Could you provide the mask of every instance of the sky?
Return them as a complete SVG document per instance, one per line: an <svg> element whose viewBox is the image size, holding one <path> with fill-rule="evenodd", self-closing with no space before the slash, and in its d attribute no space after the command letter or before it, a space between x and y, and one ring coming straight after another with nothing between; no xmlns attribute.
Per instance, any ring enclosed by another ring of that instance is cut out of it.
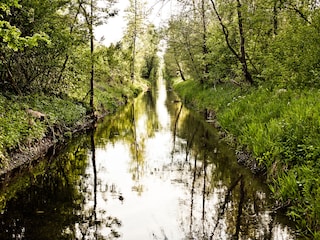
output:
<svg viewBox="0 0 320 240"><path fill-rule="evenodd" d="M129 0L118 0L118 2L114 7L120 11L117 16L113 17L108 20L107 24L102 25L95 28L95 37L97 41L101 41L102 37L105 39L101 42L108 47L111 43L115 43L121 40L124 32L126 28L126 22L124 18L125 14L125 9L129 7ZM173 8L172 3L174 1L168 0L145 0L147 4L147 8L152 10L149 20L158 26L164 23L168 19Z"/></svg>

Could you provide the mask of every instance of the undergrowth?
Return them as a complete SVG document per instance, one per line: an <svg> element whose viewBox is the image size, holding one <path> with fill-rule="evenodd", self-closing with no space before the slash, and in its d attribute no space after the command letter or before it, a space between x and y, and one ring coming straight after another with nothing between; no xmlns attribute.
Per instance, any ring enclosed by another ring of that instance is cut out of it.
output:
<svg viewBox="0 0 320 240"><path fill-rule="evenodd" d="M63 99L56 97L51 97L43 95L33 95L17 97L18 96L11 96L5 97L0 95L2 110L1 108L0 123L0 142L2 159L1 163L5 164L3 159L7 153L15 149L32 144L35 140L42 139L46 134L50 127L57 125L69 126L86 115L86 108L82 105L70 99ZM27 112L28 108L45 115L44 119L39 119L32 116Z"/></svg>
<svg viewBox="0 0 320 240"><path fill-rule="evenodd" d="M59 96L40 94L36 94L24 96L18 96L11 94L0 94L0 168L5 167L9 160L8 153L16 149L21 149L46 136L47 133L52 130L53 125L67 129L83 120L89 111L89 101L88 89L80 87L78 91L68 95ZM142 90L140 85L132 86L104 86L96 84L95 95L94 101L97 114L114 112L120 106L125 104L128 100L136 96ZM39 119L30 115L26 110L31 109L45 115L44 119Z"/></svg>
<svg viewBox="0 0 320 240"><path fill-rule="evenodd" d="M250 151L259 162L267 168L267 180L274 197L282 206L288 206L287 214L297 223L302 235L311 236L316 239L320 234L320 104L319 99L320 91L316 89L301 90L279 89L272 89L265 86L257 88L243 88L230 84L217 85L216 87L204 87L194 81L188 81L175 84L175 89L186 102L199 110L208 109L213 109L216 113L217 120L224 130L237 138L238 147Z"/></svg>

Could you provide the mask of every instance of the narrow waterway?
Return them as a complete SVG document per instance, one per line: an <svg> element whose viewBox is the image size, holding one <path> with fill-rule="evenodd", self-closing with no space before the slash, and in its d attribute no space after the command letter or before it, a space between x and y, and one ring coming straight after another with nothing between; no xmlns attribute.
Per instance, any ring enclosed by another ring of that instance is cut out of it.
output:
<svg viewBox="0 0 320 240"><path fill-rule="evenodd" d="M2 178L0 201L1 212L0 219L0 239L111 239L140 240L159 239L163 240L202 239L295 239L289 226L285 224L286 219L271 212L269 194L266 186L244 169L237 164L233 150L219 140L217 132L198 115L187 109L172 92L167 91L163 78L159 77L156 90L149 92L137 98L133 104L127 106L116 115L105 119L95 130L72 141L58 157L51 157L34 165L26 167L9 180Z"/></svg>

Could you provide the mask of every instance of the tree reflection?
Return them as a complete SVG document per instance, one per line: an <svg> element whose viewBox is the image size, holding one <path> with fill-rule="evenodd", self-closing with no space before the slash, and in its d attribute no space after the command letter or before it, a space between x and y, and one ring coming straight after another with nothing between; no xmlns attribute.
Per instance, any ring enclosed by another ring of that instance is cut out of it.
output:
<svg viewBox="0 0 320 240"><path fill-rule="evenodd" d="M74 209L78 209L78 202L83 202L83 197L74 184L74 181L78 179L83 172L86 166L86 152L83 147L86 139L78 139L79 143L77 147L72 146L71 152L64 153L58 160L50 161L43 161L35 167L30 169L26 172L24 172L17 178L15 183L11 183L9 191L15 192L15 196L6 200L6 207L0 216L0 239L69 239L75 237L74 224L78 218L74 213ZM75 149L77 150L72 154Z"/></svg>
<svg viewBox="0 0 320 240"><path fill-rule="evenodd" d="M140 133L138 137L137 126L137 119L135 118L139 117L139 110L137 113L136 110L134 103L132 106L131 117L132 127L133 139L130 150L131 150L132 156L130 172L132 172L132 177L135 184L132 188L132 190L137 192L140 196L143 191L143 186L140 182L140 178L143 176L144 172L144 159L143 155L144 149L144 140L147 136L140 136L144 133ZM140 106L142 105L137 105Z"/></svg>
<svg viewBox="0 0 320 240"><path fill-rule="evenodd" d="M164 121L159 123L157 107L151 92L137 98L134 104L126 106L117 115L108 117L86 136L74 140L68 149L57 158L42 162L19 177L19 181L11 185L11 194L4 192L0 195L0 204L4 206L0 219L0 239L24 238L29 239L107 239L126 238L128 221L141 232L149 227L153 229L150 239L272 239L275 228L279 227L278 220L269 210L267 192L264 186L248 172L238 165L230 148L220 141L217 132L197 115L187 110L183 105L170 101L170 93L167 103L171 125ZM159 214L155 226L149 222L149 210L155 215ZM170 234L172 224L178 237L173 238Z"/></svg>
<svg viewBox="0 0 320 240"><path fill-rule="evenodd" d="M0 198L4 207L0 216L0 239L70 239L112 239L119 238L120 235L117 229L121 226L121 221L114 217L109 216L99 207L98 196L100 193L99 179L97 173L96 156L95 133L94 129L87 138L86 136L76 139L69 147L63 154L53 160L42 161L35 167L28 170L18 177L16 183L12 182L9 189L3 188ZM14 197L5 199L2 196L6 196L5 190L15 193ZM89 163L92 167L92 173L86 172ZM91 150L91 157L88 158L88 151ZM91 158L91 163L87 161Z"/></svg>
<svg viewBox="0 0 320 240"><path fill-rule="evenodd" d="M193 228L193 214L194 202L195 186L197 174L197 155L195 155L194 160L194 164L192 173L193 173L192 183L191 188L191 193L190 202L191 200L190 209L190 222L189 233L190 237L192 236Z"/></svg>
<svg viewBox="0 0 320 240"><path fill-rule="evenodd" d="M102 187L97 174L96 152L95 137L96 137L94 128L90 133L91 167L92 172L87 174L85 178L80 181L80 191L84 193L85 199L80 205L81 207L78 213L80 220L76 224L78 234L77 238L84 239L113 239L118 238L121 236L117 229L121 226L121 221L114 217L108 216L104 209L98 208L98 195L106 191ZM90 188L92 185L93 189Z"/></svg>
<svg viewBox="0 0 320 240"><path fill-rule="evenodd" d="M265 193L268 188L258 181L260 180L253 180L252 174L238 165L234 156L226 145L219 140L217 132L204 121L199 120L199 116L184 109L179 114L179 119L172 124L176 134L175 138L185 139L186 143L181 142L180 145L185 147L186 161L188 158L193 159L193 165L190 164L190 180L185 179L186 183L185 186L189 186L190 190L190 210L187 218L184 216L181 220L181 227L188 225L189 227L187 236L191 239L200 237L202 239L271 239L275 227L279 224L275 224L276 218L268 208L269 203ZM174 114L179 111L179 107L175 104L168 108ZM172 159L176 161L177 169L180 164L178 158L173 155ZM179 148L178 144L174 144L174 148ZM201 192L201 199L198 197ZM198 211L202 214L197 215ZM201 206L198 204L201 200ZM178 151L171 151L175 153Z"/></svg>
<svg viewBox="0 0 320 240"><path fill-rule="evenodd" d="M98 224L97 217L97 212L96 214L97 208L97 174L96 159L95 146L95 142L94 138L95 128L93 128L91 132L91 151L92 155L91 157L92 161L93 175L94 182L93 180L94 191L94 201L92 221L95 223L95 233L94 235L96 240L97 238L97 222Z"/></svg>
<svg viewBox="0 0 320 240"><path fill-rule="evenodd" d="M174 126L173 129L173 145L171 153L172 155L172 159L175 151L176 143L177 128L179 126L177 126L178 124L181 112L182 112L183 104L181 104L179 110L177 112L173 126ZM187 158L186 156L186 160L187 162Z"/></svg>

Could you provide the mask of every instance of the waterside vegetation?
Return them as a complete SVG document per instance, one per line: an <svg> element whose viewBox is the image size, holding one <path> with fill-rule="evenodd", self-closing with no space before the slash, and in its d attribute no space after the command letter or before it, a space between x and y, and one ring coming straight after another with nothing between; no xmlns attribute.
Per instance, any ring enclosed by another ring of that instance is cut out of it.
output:
<svg viewBox="0 0 320 240"><path fill-rule="evenodd" d="M103 40L99 41L94 38L94 28L107 21L118 13L113 1L105 1L103 8L96 0L86 1L45 0L40 2L31 0L23 1L14 0L0 4L0 102L0 173L10 170L25 161L13 156L24 153L31 159L39 157L36 153L42 144L51 145L71 137L75 132L89 128L96 119L114 111L134 98L141 92L147 90L150 85L149 80L156 71L158 37L154 26L145 21L133 22L134 14L128 14L128 28L122 41L105 46ZM133 41L136 47L133 52ZM137 27L140 32L134 32Z"/></svg>
<svg viewBox="0 0 320 240"><path fill-rule="evenodd" d="M184 101L200 111L206 110L207 116L215 119L224 137L236 147L240 162L247 164L258 174L264 174L275 199L275 210L284 210L297 225L298 232L302 237L320 239L320 164L320 144L319 81L320 64L319 33L319 4L313 1L249 1L245 0L225 1L212 1L200 0L191 2L181 1L183 11L170 19L166 32L168 46L165 56L165 75ZM243 158L245 151L250 158Z"/></svg>
<svg viewBox="0 0 320 240"><path fill-rule="evenodd" d="M234 146L237 152L251 154L258 166L249 166L256 174L265 175L275 200L275 209L286 209L288 215L304 229L317 229L320 204L319 193L319 177L320 169L319 162L320 144L319 140L320 116L319 112L312 110L318 108L316 101L320 96L320 92L316 90L310 91L282 91L284 89L272 90L265 87L246 89L242 89L231 84L220 85L215 88L206 88L194 81L177 82L173 87L186 103L201 112L206 109L217 122L217 126L225 140Z"/></svg>

